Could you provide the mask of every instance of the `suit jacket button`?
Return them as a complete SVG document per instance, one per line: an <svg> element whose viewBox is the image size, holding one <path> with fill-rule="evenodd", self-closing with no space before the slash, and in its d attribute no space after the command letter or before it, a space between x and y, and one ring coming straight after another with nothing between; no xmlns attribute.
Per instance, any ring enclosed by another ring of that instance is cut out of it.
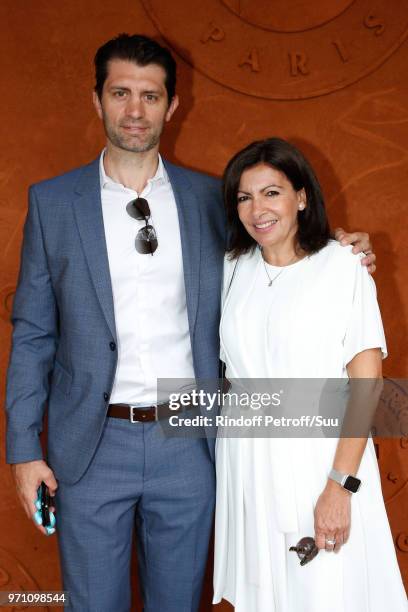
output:
<svg viewBox="0 0 408 612"><path fill-rule="evenodd" d="M109 398L109 394L105 392L103 395L105 401L107 401Z"/></svg>
<svg viewBox="0 0 408 612"><path fill-rule="evenodd" d="M111 341L109 345L111 350L114 351L116 350L116 346L115 342Z"/></svg>

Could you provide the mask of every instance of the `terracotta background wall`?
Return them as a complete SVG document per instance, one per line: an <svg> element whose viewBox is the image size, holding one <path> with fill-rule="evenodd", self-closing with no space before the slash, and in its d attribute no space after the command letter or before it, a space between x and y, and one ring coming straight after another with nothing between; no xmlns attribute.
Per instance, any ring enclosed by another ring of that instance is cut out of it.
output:
<svg viewBox="0 0 408 612"><path fill-rule="evenodd" d="M406 239L408 184L408 49L406 41L408 18L405 0L324 0L312 3L305 0L149 0L58 0L2 0L0 7L1 109L2 142L0 172L0 253L2 264L0 286L1 368L5 373L11 328L9 318L17 272L28 185L94 159L104 144L101 128L91 106L92 62L96 47L120 31L140 32L167 40L178 56L181 107L163 139L163 151L171 160L218 176L232 153L253 139L274 135L288 137L299 143L314 165L323 184L333 225L370 231L378 257L377 284L388 340L390 357L384 362L387 377L407 377L406 316L408 305L408 243ZM60 588L55 539L42 538L26 519L16 500L2 445L0 451L0 590ZM399 440L376 440L383 488L400 565L408 588L408 430L402 431ZM387 400L392 408L407 409L406 392L391 384ZM210 581L202 610L210 610ZM0 420L0 435L4 436L4 416ZM4 374L0 387L4 398Z"/></svg>

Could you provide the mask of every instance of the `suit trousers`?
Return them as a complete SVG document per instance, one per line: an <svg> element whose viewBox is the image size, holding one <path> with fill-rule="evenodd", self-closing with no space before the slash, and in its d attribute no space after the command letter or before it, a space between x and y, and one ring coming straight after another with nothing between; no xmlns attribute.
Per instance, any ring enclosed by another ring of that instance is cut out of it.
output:
<svg viewBox="0 0 408 612"><path fill-rule="evenodd" d="M165 437L159 423L132 423L118 418L107 418L97 450L86 472L78 482L70 485L60 481L56 496L57 528L64 590L68 590L70 602L66 610L80 612L129 612L131 603L130 570L132 535L135 527L141 589L145 612L191 612L198 611L212 524L215 499L215 473L205 439Z"/></svg>

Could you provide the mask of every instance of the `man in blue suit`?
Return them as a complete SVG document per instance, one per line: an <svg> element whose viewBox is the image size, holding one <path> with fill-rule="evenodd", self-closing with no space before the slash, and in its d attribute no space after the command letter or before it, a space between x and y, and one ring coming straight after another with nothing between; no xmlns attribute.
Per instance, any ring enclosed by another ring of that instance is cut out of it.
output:
<svg viewBox="0 0 408 612"><path fill-rule="evenodd" d="M164 437L156 417L167 405L157 406L157 378L218 378L218 333L220 292L226 231L219 181L171 164L159 156L160 134L178 106L175 63L169 51L147 37L121 35L101 46L95 57L96 77L94 104L106 130L107 144L100 157L89 165L31 187L28 213L24 231L21 266L12 317L14 329L7 385L7 462L11 464L20 500L29 518L35 515L36 490L43 480L55 496L64 589L70 592L69 611L120 612L130 610L130 567L132 532L136 524L140 576L145 612L188 612L198 610L214 507L214 440ZM39 438L47 405L48 409L47 457L44 461ZM360 238L353 234L345 241Z"/></svg>

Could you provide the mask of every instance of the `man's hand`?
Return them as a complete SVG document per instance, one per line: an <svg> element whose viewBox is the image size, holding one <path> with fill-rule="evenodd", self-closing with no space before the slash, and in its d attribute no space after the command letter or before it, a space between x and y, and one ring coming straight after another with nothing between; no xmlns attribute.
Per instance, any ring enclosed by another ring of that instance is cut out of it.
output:
<svg viewBox="0 0 408 612"><path fill-rule="evenodd" d="M12 474L15 482L18 496L26 514L33 521L35 525L43 534L48 535L45 528L35 522L33 517L37 510L35 506L35 502L37 498L37 490L42 481L47 485L51 496L54 496L58 486L57 482L52 471L46 463L42 460L37 460L24 463L14 464L11 467ZM51 507L50 510L54 512L55 508Z"/></svg>
<svg viewBox="0 0 408 612"><path fill-rule="evenodd" d="M375 260L376 262L376 256L372 251L372 247L368 233L362 232L347 233L341 228L337 228L335 231L335 238L339 241L342 246L350 245L354 245L352 251L355 254L362 252L366 255L361 261L362 265L366 265L369 273L373 274L376 269Z"/></svg>

